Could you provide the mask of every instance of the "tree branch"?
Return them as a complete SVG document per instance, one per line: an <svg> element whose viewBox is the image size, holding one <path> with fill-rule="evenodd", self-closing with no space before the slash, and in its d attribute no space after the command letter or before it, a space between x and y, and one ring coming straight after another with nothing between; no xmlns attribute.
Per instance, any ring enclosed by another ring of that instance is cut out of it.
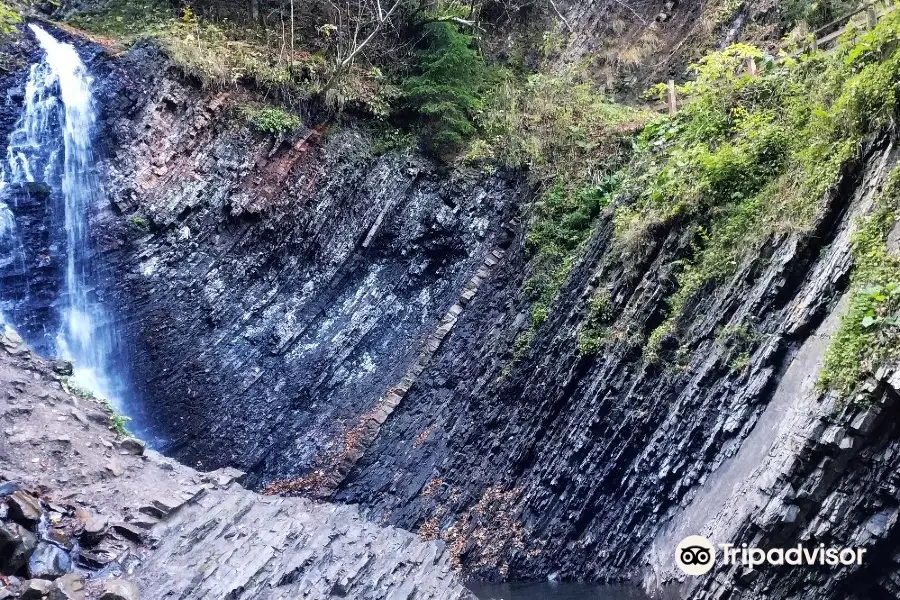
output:
<svg viewBox="0 0 900 600"><path fill-rule="evenodd" d="M420 25L424 25L437 22L449 22L466 27L470 27L481 31L485 30L479 26L476 21L464 19L460 17L452 16L441 16L439 17L433 17L420 21Z"/></svg>
<svg viewBox="0 0 900 600"><path fill-rule="evenodd" d="M549 2L556 14L565 26L569 33L573 33L574 32L571 26L564 16L563 16L561 12L554 1L555 0L549 0Z"/></svg>

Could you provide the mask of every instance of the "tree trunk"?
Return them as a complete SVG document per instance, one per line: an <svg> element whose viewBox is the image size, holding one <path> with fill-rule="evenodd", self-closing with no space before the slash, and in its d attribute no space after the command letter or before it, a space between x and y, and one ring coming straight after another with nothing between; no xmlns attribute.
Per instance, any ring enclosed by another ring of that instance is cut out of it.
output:
<svg viewBox="0 0 900 600"><path fill-rule="evenodd" d="M290 0L290 44L291 54L289 62L291 66L293 66L294 56L295 32L295 23L294 4L294 0Z"/></svg>

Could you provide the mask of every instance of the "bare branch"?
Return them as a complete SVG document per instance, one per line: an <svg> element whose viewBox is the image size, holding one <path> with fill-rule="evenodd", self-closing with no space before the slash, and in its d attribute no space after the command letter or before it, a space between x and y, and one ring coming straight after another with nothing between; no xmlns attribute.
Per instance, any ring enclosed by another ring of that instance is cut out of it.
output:
<svg viewBox="0 0 900 600"><path fill-rule="evenodd" d="M439 17L434 17L421 21L421 25L438 22L450 22L464 27L468 27L484 31L477 23L475 20L469 20L454 16L443 16Z"/></svg>
<svg viewBox="0 0 900 600"><path fill-rule="evenodd" d="M638 14L631 6L627 4L622 0L613 0L618 4L629 10L633 15L645 25L647 24L647 21Z"/></svg>
<svg viewBox="0 0 900 600"><path fill-rule="evenodd" d="M554 0L549 0L551 6L554 10L559 18L565 26L569 33L573 33L573 30L567 19L565 18L557 6Z"/></svg>

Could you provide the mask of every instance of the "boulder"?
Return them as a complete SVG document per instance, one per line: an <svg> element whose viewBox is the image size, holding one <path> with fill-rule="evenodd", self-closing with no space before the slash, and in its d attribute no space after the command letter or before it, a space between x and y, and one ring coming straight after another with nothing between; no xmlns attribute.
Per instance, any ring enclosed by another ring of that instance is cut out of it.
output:
<svg viewBox="0 0 900 600"><path fill-rule="evenodd" d="M106 468L114 477L118 477L124 474L124 469L120 461L118 461L115 457L111 457L107 463Z"/></svg>
<svg viewBox="0 0 900 600"><path fill-rule="evenodd" d="M81 538L86 544L94 544L101 540L106 533L109 522L105 516L92 514L83 523L83 528Z"/></svg>
<svg viewBox="0 0 900 600"><path fill-rule="evenodd" d="M30 494L21 490L13 492L8 498L7 502L9 506L9 513L12 518L21 524L26 526L30 526L40 521L42 511L40 501Z"/></svg>
<svg viewBox="0 0 900 600"><path fill-rule="evenodd" d="M49 596L49 600L86 600L83 576L77 573L71 573L62 576L53 582Z"/></svg>
<svg viewBox="0 0 900 600"><path fill-rule="evenodd" d="M8 523L0 523L0 573L11 574L18 572L26 566L37 544L37 537L27 529L16 523L6 522Z"/></svg>
<svg viewBox="0 0 900 600"><path fill-rule="evenodd" d="M56 360L51 363L51 367L54 373L58 375L68 377L74 375L74 367L72 361L62 360Z"/></svg>
<svg viewBox="0 0 900 600"><path fill-rule="evenodd" d="M122 579L111 579L104 582L101 594L98 600L140 600L140 595L137 586L132 582Z"/></svg>
<svg viewBox="0 0 900 600"><path fill-rule="evenodd" d="M82 527L81 532L81 540L87 544L95 544L101 540L106 533L106 530L109 525L109 519L103 516L84 511L83 515L78 513L78 517L81 522Z"/></svg>
<svg viewBox="0 0 900 600"><path fill-rule="evenodd" d="M29 561L29 573L32 578L49 579L54 579L67 573L71 568L71 560L69 556L65 551L54 544L46 542L40 542L32 554Z"/></svg>
<svg viewBox="0 0 900 600"><path fill-rule="evenodd" d="M142 441L135 438L128 437L119 442L120 449L124 452L138 456L143 455L147 445Z"/></svg>
<svg viewBox="0 0 900 600"><path fill-rule="evenodd" d="M145 532L137 526L125 523L118 522L112 524L112 527L116 534L117 534L124 538L137 543L142 543L144 540Z"/></svg>
<svg viewBox="0 0 900 600"><path fill-rule="evenodd" d="M15 481L6 481L0 485L0 496L6 496L11 494L21 488L21 484Z"/></svg>
<svg viewBox="0 0 900 600"><path fill-rule="evenodd" d="M22 590L19 596L19 600L40 600L48 595L52 585L49 581L41 579L33 579L25 582Z"/></svg>
<svg viewBox="0 0 900 600"><path fill-rule="evenodd" d="M23 353L27 350L24 340L12 329L5 325L0 324L0 344L9 354L16 355Z"/></svg>

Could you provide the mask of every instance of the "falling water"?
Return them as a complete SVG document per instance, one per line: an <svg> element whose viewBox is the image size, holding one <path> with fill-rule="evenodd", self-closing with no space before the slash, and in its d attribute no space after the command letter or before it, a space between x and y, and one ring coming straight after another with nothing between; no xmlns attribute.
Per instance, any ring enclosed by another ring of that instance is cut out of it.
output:
<svg viewBox="0 0 900 600"><path fill-rule="evenodd" d="M94 164L92 137L96 120L91 91L91 79L75 48L69 44L61 42L33 23L30 27L44 52L44 60L32 66L24 95L24 111L10 137L6 163L0 176L0 242L15 237L14 202L10 212L10 193L3 202L5 188L32 186L46 189L47 201L60 204L52 208L64 215L65 243L64 288L56 304L60 325L54 337L57 353L75 364L74 383L112 402L122 409L125 396L125 385L112 368L116 342L113 328L92 286L91 249L89 234L89 217L91 210L102 198L102 189Z"/></svg>

